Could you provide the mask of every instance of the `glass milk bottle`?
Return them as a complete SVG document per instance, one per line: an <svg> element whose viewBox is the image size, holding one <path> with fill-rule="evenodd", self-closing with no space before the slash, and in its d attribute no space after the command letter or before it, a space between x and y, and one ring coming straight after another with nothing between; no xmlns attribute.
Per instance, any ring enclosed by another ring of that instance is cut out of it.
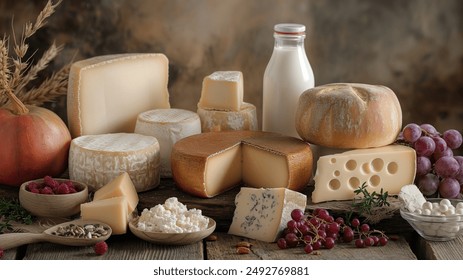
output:
<svg viewBox="0 0 463 280"><path fill-rule="evenodd" d="M274 37L275 39L273 52L264 74L263 85L263 107L262 130L276 132L289 136L300 137L297 132L295 126L295 114L298 103L299 97L305 90L314 87L314 76L304 48L305 30L305 25L297 24L282 23L274 26Z"/></svg>

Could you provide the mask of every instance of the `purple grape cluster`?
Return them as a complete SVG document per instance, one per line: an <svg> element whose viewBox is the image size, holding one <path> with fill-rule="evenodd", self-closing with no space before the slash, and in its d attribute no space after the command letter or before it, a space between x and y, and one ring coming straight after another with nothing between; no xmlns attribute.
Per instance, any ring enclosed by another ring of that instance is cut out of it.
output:
<svg viewBox="0 0 463 280"><path fill-rule="evenodd" d="M462 135L459 131L452 129L447 130L441 134L437 131L435 127L429 124L420 124L410 123L405 126L399 136L397 142L405 144L415 149L417 157L415 183L424 195L428 197L432 197L439 196L445 198L457 198L462 196L463 184L463 156L458 156L454 155L454 150L459 148L462 144L463 140Z"/></svg>

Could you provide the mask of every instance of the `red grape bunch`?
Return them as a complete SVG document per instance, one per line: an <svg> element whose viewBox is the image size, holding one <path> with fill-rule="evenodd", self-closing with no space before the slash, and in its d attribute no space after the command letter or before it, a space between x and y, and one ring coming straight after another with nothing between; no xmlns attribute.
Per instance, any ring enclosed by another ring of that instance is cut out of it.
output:
<svg viewBox="0 0 463 280"><path fill-rule="evenodd" d="M359 248L374 246L383 246L387 244L388 238L384 233L378 230L372 230L368 224L360 222L357 218L353 218L348 226L342 217L335 218L329 214L328 210L321 208L317 208L312 213L304 214L303 210L297 209L292 210L291 215L292 220L288 221L287 226L284 230L282 236L277 240L277 244L280 249L293 248L300 246L304 246L304 251L308 254L323 248L327 249L331 249L339 242L349 243L355 240L355 246Z"/></svg>
<svg viewBox="0 0 463 280"><path fill-rule="evenodd" d="M435 127L429 124L420 124L410 123L404 127L398 139L397 143L403 143L415 149L417 157L415 183L424 195L428 197L439 196L443 198L456 198L460 196L463 188L463 156L454 156L454 150L459 148L462 144L463 140L462 135L459 131L452 129L447 130L441 134L437 131Z"/></svg>

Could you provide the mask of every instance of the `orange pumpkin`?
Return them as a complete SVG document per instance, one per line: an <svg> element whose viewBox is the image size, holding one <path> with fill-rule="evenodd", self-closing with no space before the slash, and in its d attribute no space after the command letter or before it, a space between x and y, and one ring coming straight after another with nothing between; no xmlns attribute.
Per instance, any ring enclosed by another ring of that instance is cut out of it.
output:
<svg viewBox="0 0 463 280"><path fill-rule="evenodd" d="M11 102L10 108L0 108L0 184L15 186L19 186L25 181L41 178L47 175L54 177L61 175L67 169L69 149L71 138L68 128L58 115L47 109L34 106L24 106L10 91L7 94Z"/></svg>

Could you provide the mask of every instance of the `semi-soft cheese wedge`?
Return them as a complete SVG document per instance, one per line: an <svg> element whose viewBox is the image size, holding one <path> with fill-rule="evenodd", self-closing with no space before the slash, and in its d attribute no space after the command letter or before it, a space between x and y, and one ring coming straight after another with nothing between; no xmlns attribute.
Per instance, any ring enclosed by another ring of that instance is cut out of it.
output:
<svg viewBox="0 0 463 280"><path fill-rule="evenodd" d="M128 212L128 202L126 197L121 196L81 204L81 216L83 220L94 220L103 222L109 225L112 230L112 234L118 235L119 234L125 234L127 231L129 213Z"/></svg>
<svg viewBox="0 0 463 280"><path fill-rule="evenodd" d="M288 188L293 190L300 191L307 186L312 176L312 167L313 161L311 149L308 143L296 138L287 136L265 136L261 137L253 137L242 140L242 170L243 182L250 186L256 187L275 188Z"/></svg>
<svg viewBox="0 0 463 280"><path fill-rule="evenodd" d="M235 198L235 205L236 207L231 225L228 232L230 234L236 235L267 242L275 242L286 226L288 221L291 220L291 211L294 209L300 209L304 212L307 202L307 198L304 194L284 188L275 188L271 189L261 188L249 188L243 187Z"/></svg>
<svg viewBox="0 0 463 280"><path fill-rule="evenodd" d="M198 104L198 108L220 110L235 111L239 111L243 102L243 74L239 71L217 71L204 78L202 88L201 96Z"/></svg>
<svg viewBox="0 0 463 280"><path fill-rule="evenodd" d="M201 123L201 128L202 132L220 131L239 130L258 130L258 124L256 111L256 107L252 104L243 102L241 107L239 111L228 111L198 108L197 112L199 116Z"/></svg>
<svg viewBox="0 0 463 280"><path fill-rule="evenodd" d="M145 111L158 108L170 108L168 89L168 60L165 55L153 53L139 54L119 54L99 56L75 62L71 67L69 78L67 98L67 111L69 128L73 138L83 135L125 132L133 133L138 114Z"/></svg>
<svg viewBox="0 0 463 280"><path fill-rule="evenodd" d="M402 186L412 184L414 180L416 171L416 154L414 149L403 145L389 145L384 147L376 148L351 150L343 153L325 156L320 157L317 163L317 168L314 179L315 181L315 188L312 194L312 202L316 203L325 201L336 200L346 200L353 199L355 195L354 191L364 183L368 185L367 189L370 193L374 191L378 193L382 189L392 195L397 195L400 191Z"/></svg>
<svg viewBox="0 0 463 280"><path fill-rule="evenodd" d="M127 198L128 213L132 213L136 208L139 201L139 197L135 187L127 172L123 172L123 173L101 188L95 192L93 197L93 201L101 200L109 198L123 196Z"/></svg>

